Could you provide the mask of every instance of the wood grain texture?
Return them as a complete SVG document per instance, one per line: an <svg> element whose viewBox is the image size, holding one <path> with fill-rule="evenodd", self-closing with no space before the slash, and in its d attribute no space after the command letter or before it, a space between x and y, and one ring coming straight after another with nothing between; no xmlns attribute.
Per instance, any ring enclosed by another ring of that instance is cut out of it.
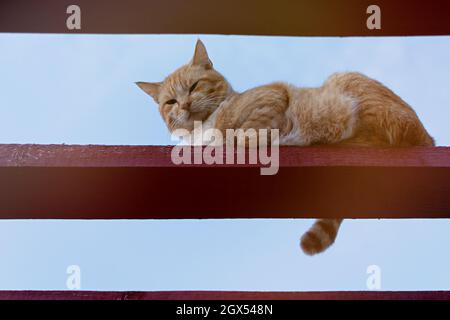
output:
<svg viewBox="0 0 450 320"><path fill-rule="evenodd" d="M450 218L450 148L366 149L356 149L321 147L309 148L285 147L280 150L281 169L275 176L261 176L258 165L220 166L175 166L170 160L170 146L82 146L33 145L0 145L0 218L5 219L197 219L244 218Z"/></svg>
<svg viewBox="0 0 450 320"><path fill-rule="evenodd" d="M227 291L182 291L128 292L82 291L0 291L0 300L450 300L450 291L343 291L325 292L249 292Z"/></svg>
<svg viewBox="0 0 450 320"><path fill-rule="evenodd" d="M204 167L204 165L174 165L170 157L173 146L118 146L96 145L74 145L0 144L0 167L134 167L178 167L182 166L191 167ZM310 166L314 167L331 166L357 166L368 167L372 166L389 167L450 167L450 147L424 147L402 148L369 148L325 147L304 147L286 146L280 148L280 166L285 167L301 167ZM233 167L259 167L260 165L229 165Z"/></svg>

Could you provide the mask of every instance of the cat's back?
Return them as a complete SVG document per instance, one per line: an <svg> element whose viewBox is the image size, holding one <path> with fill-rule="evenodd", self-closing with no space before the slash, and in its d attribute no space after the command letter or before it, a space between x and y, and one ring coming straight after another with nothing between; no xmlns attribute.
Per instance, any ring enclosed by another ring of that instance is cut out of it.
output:
<svg viewBox="0 0 450 320"><path fill-rule="evenodd" d="M393 100L409 108L410 108L406 103L391 90L380 82L361 73L357 72L339 72L331 74L322 86L326 88L333 88L359 99L385 99L382 101Z"/></svg>
<svg viewBox="0 0 450 320"><path fill-rule="evenodd" d="M358 123L354 136L349 142L356 142L360 144L387 146L430 146L434 145L434 140L428 133L415 112L412 107L390 89L380 82L360 73L354 72L333 73L325 82L323 87L351 97L355 99L357 105Z"/></svg>

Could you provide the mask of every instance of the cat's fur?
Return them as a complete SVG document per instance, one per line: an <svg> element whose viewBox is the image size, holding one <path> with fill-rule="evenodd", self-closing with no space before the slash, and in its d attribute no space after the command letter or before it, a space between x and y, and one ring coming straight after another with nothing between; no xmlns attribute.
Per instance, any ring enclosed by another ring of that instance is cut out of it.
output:
<svg viewBox="0 0 450 320"><path fill-rule="evenodd" d="M160 112L170 131L181 128L192 131L195 120L206 122L212 127L224 131L228 129L280 129L280 145L299 145L326 144L367 147L412 146L433 146L434 142L411 107L398 96L382 84L359 73L337 73L330 76L320 88L299 88L283 82L278 82L250 89L242 93L235 92L225 78L214 69L203 43L198 39L192 60L168 76L164 81L155 83L138 82L139 87L149 94L158 103ZM338 219L319 219L302 237L301 246L305 253L312 255L323 251L333 243L342 220Z"/></svg>

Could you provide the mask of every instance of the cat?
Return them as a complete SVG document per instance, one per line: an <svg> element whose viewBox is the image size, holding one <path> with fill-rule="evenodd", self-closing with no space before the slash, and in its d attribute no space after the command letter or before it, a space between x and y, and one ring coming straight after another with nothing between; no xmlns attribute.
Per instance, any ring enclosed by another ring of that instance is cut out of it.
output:
<svg viewBox="0 0 450 320"><path fill-rule="evenodd" d="M279 129L279 144L303 146L321 144L344 146L375 147L433 146L434 142L411 107L383 84L360 73L350 72L332 74L319 88L299 88L287 83L277 82L253 88L241 93L236 92L222 74L215 70L204 45L200 39L196 43L193 57L189 63L179 68L160 82L136 82L143 91L150 95L159 106L160 114L171 132L180 128L187 129L190 133L194 128L194 121L201 121L211 127L223 131L227 129ZM336 238L342 219L318 219L308 231L301 237L300 246L306 254L313 255L324 251L333 244Z"/></svg>

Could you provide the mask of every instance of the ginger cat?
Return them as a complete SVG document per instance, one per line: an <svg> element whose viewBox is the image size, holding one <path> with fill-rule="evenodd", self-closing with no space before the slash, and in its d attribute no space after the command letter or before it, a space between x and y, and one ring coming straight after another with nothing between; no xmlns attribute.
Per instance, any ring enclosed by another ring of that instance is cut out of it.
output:
<svg viewBox="0 0 450 320"><path fill-rule="evenodd" d="M193 130L195 121L201 121L210 127L224 131L228 129L279 129L280 145L295 145L330 144L348 146L375 147L404 146L434 146L434 140L428 133L411 107L398 96L382 84L359 73L337 73L330 76L320 88L299 88L283 82L278 82L253 88L241 93L235 92L225 78L215 70L203 43L198 39L192 61L178 69L161 82L152 83L137 82L138 86L156 101L163 119L171 132L179 128ZM335 241L342 219L320 219L301 237L301 247L306 254L312 255L324 251Z"/></svg>

